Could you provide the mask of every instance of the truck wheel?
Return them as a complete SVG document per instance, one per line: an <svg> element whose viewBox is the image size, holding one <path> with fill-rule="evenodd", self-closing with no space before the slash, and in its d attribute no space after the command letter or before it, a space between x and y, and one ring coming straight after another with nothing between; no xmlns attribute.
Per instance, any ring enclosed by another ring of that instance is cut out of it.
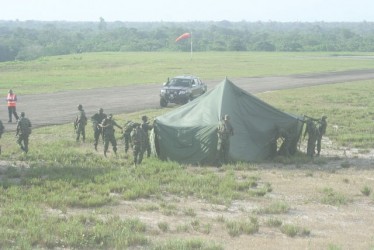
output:
<svg viewBox="0 0 374 250"><path fill-rule="evenodd" d="M160 101L160 106L162 107L166 107L168 103L164 98L161 98Z"/></svg>

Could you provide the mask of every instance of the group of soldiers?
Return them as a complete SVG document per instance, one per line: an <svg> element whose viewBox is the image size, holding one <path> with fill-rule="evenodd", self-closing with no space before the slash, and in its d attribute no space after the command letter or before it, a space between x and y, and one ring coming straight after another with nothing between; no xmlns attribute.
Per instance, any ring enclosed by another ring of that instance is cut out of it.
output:
<svg viewBox="0 0 374 250"><path fill-rule="evenodd" d="M96 152L100 137L101 137L104 143L104 156L106 157L108 152L109 144L111 144L114 153L117 154L117 143L115 135L115 127L121 129L125 145L125 151L126 155L131 145L132 148L134 164L137 165L142 162L144 153L146 153L149 158L151 154L151 150L148 132L153 128L153 125L149 124L147 116L142 116L142 122L140 123L129 121L123 127L119 125L113 120L113 114L106 115L102 107L90 119L93 125L94 139L94 147ZM74 126L76 133L76 141L79 142L81 137L83 142L86 140L85 128L88 120L81 104L78 104L78 113L74 122Z"/></svg>

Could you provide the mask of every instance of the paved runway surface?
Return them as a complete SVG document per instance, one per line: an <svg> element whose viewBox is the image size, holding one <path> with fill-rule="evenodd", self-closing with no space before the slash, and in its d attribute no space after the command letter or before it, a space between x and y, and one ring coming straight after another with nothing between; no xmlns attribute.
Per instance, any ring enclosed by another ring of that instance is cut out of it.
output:
<svg viewBox="0 0 374 250"><path fill-rule="evenodd" d="M132 112L144 109L159 108L159 91L161 87L161 83L156 84L148 84L125 87L102 88L97 89L69 91L39 95L34 95L18 96L18 101L17 110L19 114L23 110L32 122L34 128L42 126L68 123L73 121L77 112L77 104L82 103L88 116L96 113L99 107L103 107L106 113L118 114ZM337 72L318 74L296 75L272 77L244 78L228 78L237 86L251 93L258 93L262 92L326 84L348 82L352 81L374 79L374 70L358 70L354 71ZM7 123L8 118L6 103L0 111L0 118L3 122L7 131L15 131L15 121L11 124ZM207 81L208 91L225 79ZM17 95L17 89L13 90Z"/></svg>

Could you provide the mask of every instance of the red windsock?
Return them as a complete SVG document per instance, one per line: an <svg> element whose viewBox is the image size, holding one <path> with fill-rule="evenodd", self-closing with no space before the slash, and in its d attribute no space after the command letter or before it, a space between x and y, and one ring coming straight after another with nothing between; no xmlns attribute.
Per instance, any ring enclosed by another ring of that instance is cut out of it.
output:
<svg viewBox="0 0 374 250"><path fill-rule="evenodd" d="M189 33L185 33L183 34L177 38L176 38L175 42L177 42L181 40L186 39L191 37L191 34Z"/></svg>

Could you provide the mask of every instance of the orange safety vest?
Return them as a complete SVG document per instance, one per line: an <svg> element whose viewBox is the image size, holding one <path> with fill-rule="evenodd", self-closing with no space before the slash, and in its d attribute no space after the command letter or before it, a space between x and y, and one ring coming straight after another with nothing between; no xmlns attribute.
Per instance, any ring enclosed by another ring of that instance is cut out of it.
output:
<svg viewBox="0 0 374 250"><path fill-rule="evenodd" d="M10 94L8 93L7 99L8 103L8 107L15 107L16 105L16 103L17 99L15 94Z"/></svg>

